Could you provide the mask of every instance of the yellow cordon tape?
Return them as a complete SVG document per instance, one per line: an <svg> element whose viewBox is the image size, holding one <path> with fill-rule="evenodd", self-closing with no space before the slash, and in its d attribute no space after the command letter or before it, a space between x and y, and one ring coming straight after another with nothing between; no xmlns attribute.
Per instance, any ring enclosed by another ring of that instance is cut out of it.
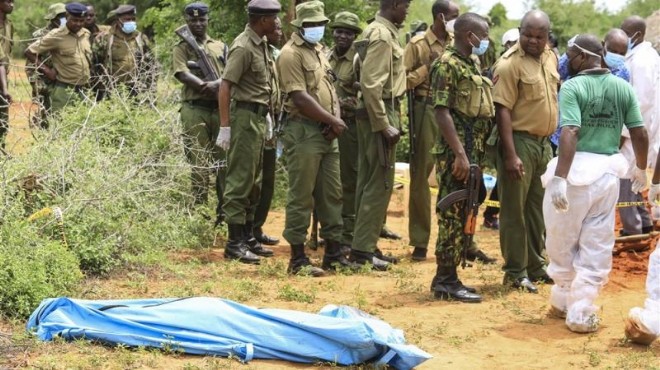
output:
<svg viewBox="0 0 660 370"><path fill-rule="evenodd" d="M649 203L645 201L639 201L637 202L618 202L616 205L617 208L621 208L637 206L644 206ZM499 208L501 202L492 200L485 200L482 204L488 207L492 207ZM410 185L410 180L404 177L400 176L395 176L395 181L401 183ZM439 194L437 188L430 187L430 190L433 195Z"/></svg>
<svg viewBox="0 0 660 370"><path fill-rule="evenodd" d="M34 213L28 217L28 221L32 222L37 220L48 216L53 215L57 221L58 227L60 230L62 244L66 249L68 246L65 235L64 228L63 217L63 213L60 207L53 207L55 208L46 207Z"/></svg>

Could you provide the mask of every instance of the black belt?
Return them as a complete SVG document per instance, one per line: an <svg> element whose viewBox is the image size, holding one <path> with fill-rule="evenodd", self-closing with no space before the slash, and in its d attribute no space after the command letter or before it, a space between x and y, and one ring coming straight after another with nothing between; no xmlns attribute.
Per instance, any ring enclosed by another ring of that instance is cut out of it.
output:
<svg viewBox="0 0 660 370"><path fill-rule="evenodd" d="M54 83L54 85L59 87L66 88L70 88L78 92L88 88L88 85L77 85L65 83L57 80Z"/></svg>
<svg viewBox="0 0 660 370"><path fill-rule="evenodd" d="M189 100L185 102L192 106L204 108L212 110L218 109L218 104L217 100L211 100L198 99L194 100Z"/></svg>
<svg viewBox="0 0 660 370"><path fill-rule="evenodd" d="M266 105L259 103L252 102L236 101L235 104L236 108L244 109L261 116L265 116L269 111L269 109L268 105Z"/></svg>

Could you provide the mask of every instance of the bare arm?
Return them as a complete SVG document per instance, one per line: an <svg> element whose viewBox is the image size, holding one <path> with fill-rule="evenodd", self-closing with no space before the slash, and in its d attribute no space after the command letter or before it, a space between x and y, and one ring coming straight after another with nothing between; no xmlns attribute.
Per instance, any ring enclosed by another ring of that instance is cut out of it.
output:
<svg viewBox="0 0 660 370"><path fill-rule="evenodd" d="M346 128L346 126L342 120L334 116L321 107L316 100L313 99L306 91L298 90L290 93L290 96L294 104L301 114L312 120L324 123L330 126L337 135L340 135Z"/></svg>
<svg viewBox="0 0 660 370"><path fill-rule="evenodd" d="M504 156L505 168L507 175L513 179L521 179L524 174L524 168L522 162L517 155L513 140L513 134L511 116L511 110L500 104L496 103L496 121L500 137L500 141Z"/></svg>
<svg viewBox="0 0 660 370"><path fill-rule="evenodd" d="M647 159L649 142L647 130L643 127L630 128L629 130L634 151L636 160L636 164L638 168L644 170L647 166Z"/></svg>
<svg viewBox="0 0 660 370"><path fill-rule="evenodd" d="M555 176L566 178L569 172L576 152L577 140L580 128L577 126L564 126L561 131L560 142L559 146L561 149L558 156L558 163L555 172Z"/></svg>
<svg viewBox="0 0 660 370"><path fill-rule="evenodd" d="M230 102L231 90L233 86L232 82L227 80L223 80L220 84L219 90L217 95L218 103L220 118L220 127L229 127L230 121Z"/></svg>

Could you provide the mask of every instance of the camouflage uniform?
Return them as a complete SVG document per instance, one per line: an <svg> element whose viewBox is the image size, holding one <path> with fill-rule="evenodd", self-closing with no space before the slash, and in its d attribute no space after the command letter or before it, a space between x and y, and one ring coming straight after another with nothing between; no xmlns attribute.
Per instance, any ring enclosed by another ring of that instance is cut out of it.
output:
<svg viewBox="0 0 660 370"><path fill-rule="evenodd" d="M38 106L38 111L32 118L31 124L34 126L46 127L46 113L50 108L50 101L49 92L54 82L47 79L37 68L32 62L26 61L26 74L32 90L32 99ZM49 32L57 27L50 26L36 30L32 35L32 40L36 41L39 40ZM48 53L39 55L41 63L53 69L53 64L50 55Z"/></svg>
<svg viewBox="0 0 660 370"><path fill-rule="evenodd" d="M485 141L490 130L491 125L489 118L471 118L457 109L463 105L468 104L466 97L469 89L468 85L475 75L481 78L478 64L471 58L466 58L460 55L453 46L449 46L443 56L433 63L431 82L433 104L434 108L445 107L449 109L459 138L463 144L467 156L470 162L479 164L483 159ZM436 255L438 259L438 263L447 266L457 266L460 260L462 243L464 238L462 221L460 215L460 203L452 205L447 211L438 214L438 237L436 247ZM436 175L439 187L439 199L453 192L465 188L464 184L453 177L451 170L455 156L443 136L439 134L439 139L434 152L436 156ZM483 80L489 90L491 85L484 77ZM492 97L488 103L492 109Z"/></svg>
<svg viewBox="0 0 660 370"><path fill-rule="evenodd" d="M5 67L7 76L9 73L9 59L11 56L11 52L13 44L13 40L14 30L12 22L7 18L5 20L4 27L0 31L0 46L2 50L3 57L0 61ZM8 130L9 108L9 103L4 98L0 97L0 145L4 146L4 139Z"/></svg>

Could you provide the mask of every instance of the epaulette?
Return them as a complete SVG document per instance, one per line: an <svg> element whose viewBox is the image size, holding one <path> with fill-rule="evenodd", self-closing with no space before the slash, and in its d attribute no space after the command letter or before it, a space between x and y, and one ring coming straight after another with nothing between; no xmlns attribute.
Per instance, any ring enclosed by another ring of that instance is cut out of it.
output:
<svg viewBox="0 0 660 370"><path fill-rule="evenodd" d="M515 45L508 49L500 58L507 59L512 55L519 50L519 44L515 44Z"/></svg>
<svg viewBox="0 0 660 370"><path fill-rule="evenodd" d="M416 35L414 36L410 39L410 43L414 44L424 39L425 35L423 34L421 35Z"/></svg>

